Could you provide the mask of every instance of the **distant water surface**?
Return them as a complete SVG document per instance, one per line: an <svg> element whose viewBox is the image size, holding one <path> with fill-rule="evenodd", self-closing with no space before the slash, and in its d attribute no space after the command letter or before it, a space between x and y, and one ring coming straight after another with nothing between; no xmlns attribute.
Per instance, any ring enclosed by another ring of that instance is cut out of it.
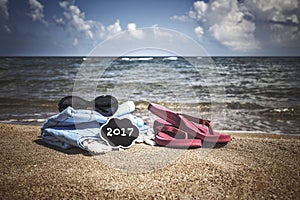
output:
<svg viewBox="0 0 300 200"><path fill-rule="evenodd" d="M236 57L192 58L186 59L178 57L151 57L95 58L67 57L1 57L0 62L0 122L28 124L42 124L48 117L57 113L57 103L59 99L74 92L89 100L98 95L111 94L117 97L120 102L134 100L142 115L148 114L146 107L149 102L158 102L175 109L182 106L181 110L200 117L212 119L215 123L215 129L265 132L269 133L300 134L300 57Z"/></svg>

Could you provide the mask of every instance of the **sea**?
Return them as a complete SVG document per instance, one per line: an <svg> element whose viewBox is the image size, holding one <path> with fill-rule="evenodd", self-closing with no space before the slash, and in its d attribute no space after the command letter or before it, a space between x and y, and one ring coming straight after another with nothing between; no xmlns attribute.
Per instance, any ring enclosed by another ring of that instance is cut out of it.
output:
<svg viewBox="0 0 300 200"><path fill-rule="evenodd" d="M0 57L0 123L27 124L40 126L51 116L58 114L58 101L65 96L72 95L79 96L87 100L91 100L98 96L107 94L115 96L120 103L130 100L135 102L137 108L134 114L142 116L150 126L155 117L147 109L148 104L152 102L160 104L180 112L211 120L216 130L225 131L250 133L258 133L289 134L300 135L300 57L160 57L146 57Z"/></svg>

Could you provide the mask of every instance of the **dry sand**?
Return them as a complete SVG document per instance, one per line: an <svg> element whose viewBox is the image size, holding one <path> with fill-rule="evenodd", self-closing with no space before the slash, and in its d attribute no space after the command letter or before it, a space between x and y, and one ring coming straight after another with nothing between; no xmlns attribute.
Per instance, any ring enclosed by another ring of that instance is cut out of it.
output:
<svg viewBox="0 0 300 200"><path fill-rule="evenodd" d="M159 147L151 147L143 144L135 145L131 148L120 152L113 152L100 156L90 156L80 149L72 149L65 151L46 145L40 140L40 127L16 125L0 124L1 160L0 199L118 199L122 198L151 199L291 199L299 199L300 195L300 137L295 136L246 134L231 134L234 140L224 147L211 149L207 148L184 150L175 150ZM138 159L129 159L132 167L141 165L141 168L133 173L121 164L117 166L104 164L109 159L119 159L118 155L130 158L129 154ZM158 165L165 159L161 154L180 151L179 156L171 162ZM134 160L139 160L135 165Z"/></svg>

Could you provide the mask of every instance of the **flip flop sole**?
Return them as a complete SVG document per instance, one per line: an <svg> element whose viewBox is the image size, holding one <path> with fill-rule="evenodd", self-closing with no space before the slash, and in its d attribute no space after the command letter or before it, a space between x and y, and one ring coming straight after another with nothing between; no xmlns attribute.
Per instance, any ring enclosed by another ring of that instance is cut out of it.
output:
<svg viewBox="0 0 300 200"><path fill-rule="evenodd" d="M197 148L202 146L202 141L199 139L189 139L184 136L184 138L178 138L178 136L179 134L173 136L169 135L167 131L176 132L175 130L171 130L170 129L170 127L166 127L165 125L165 127L161 127L160 131L158 126L157 128L155 129L159 131L156 134L155 138L155 142L160 146L170 147L181 148ZM171 127L173 129L175 128L173 127ZM170 130L167 130L165 129L169 129ZM173 137L176 136L177 138Z"/></svg>

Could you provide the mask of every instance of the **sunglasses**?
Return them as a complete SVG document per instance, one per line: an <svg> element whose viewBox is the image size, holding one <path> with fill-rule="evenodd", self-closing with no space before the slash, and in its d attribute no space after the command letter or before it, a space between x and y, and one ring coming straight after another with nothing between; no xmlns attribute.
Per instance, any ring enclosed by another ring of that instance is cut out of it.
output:
<svg viewBox="0 0 300 200"><path fill-rule="evenodd" d="M59 112L61 112L70 106L76 109L83 109L92 108L96 111L102 115L107 117L111 116L117 111L118 107L118 102L116 98L110 95L103 95L95 98L94 100L90 101L84 100L83 98L76 96L67 96L63 98L59 101L58 106Z"/></svg>

